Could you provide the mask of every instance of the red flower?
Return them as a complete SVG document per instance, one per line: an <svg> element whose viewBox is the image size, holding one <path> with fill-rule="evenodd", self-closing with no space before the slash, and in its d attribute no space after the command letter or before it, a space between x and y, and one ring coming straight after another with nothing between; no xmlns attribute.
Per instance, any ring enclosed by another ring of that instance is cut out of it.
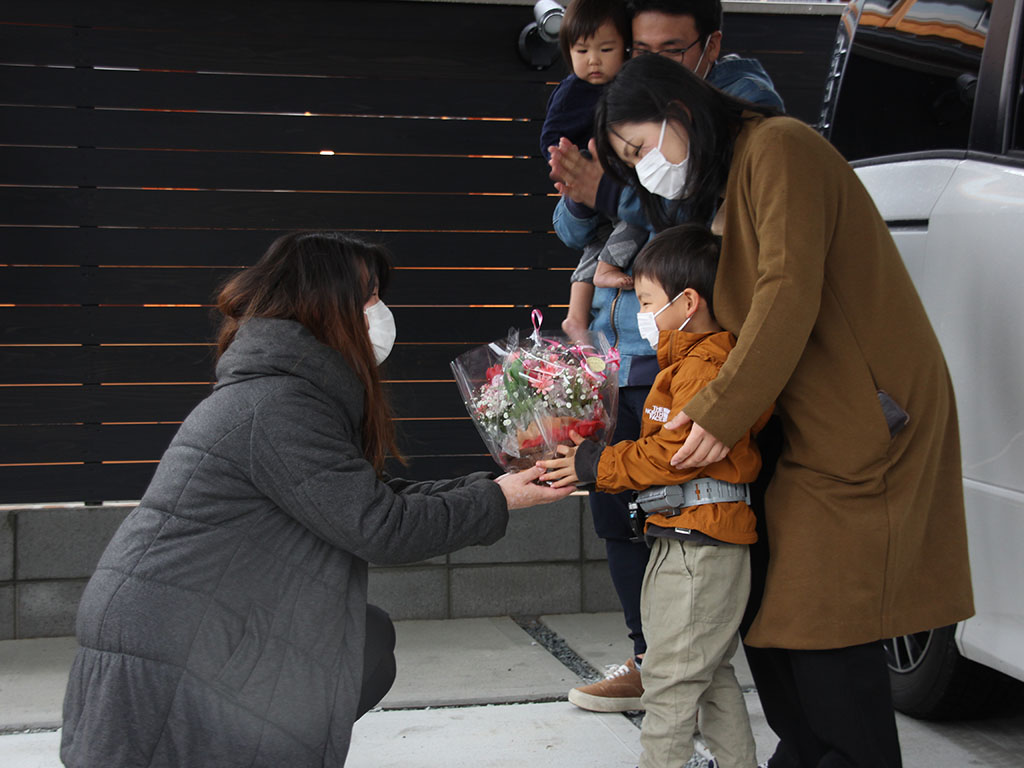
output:
<svg viewBox="0 0 1024 768"><path fill-rule="evenodd" d="M594 419L579 421L574 423L571 428L584 438L592 435L604 426L602 421Z"/></svg>

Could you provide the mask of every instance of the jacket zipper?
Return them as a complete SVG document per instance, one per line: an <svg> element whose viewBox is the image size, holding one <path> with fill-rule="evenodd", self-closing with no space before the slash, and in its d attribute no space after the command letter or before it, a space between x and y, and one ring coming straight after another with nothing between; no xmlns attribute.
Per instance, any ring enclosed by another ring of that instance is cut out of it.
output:
<svg viewBox="0 0 1024 768"><path fill-rule="evenodd" d="M613 338L612 347L616 347L618 342L618 332L615 320L615 314L617 306L617 303L621 295L622 290L621 288L617 290L616 296L613 300L610 312L610 321L613 332Z"/></svg>

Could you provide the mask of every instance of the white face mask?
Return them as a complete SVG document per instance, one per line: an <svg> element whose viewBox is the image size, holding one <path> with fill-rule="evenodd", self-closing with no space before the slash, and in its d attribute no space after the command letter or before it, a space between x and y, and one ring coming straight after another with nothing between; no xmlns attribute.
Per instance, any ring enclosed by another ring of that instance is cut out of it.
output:
<svg viewBox="0 0 1024 768"><path fill-rule="evenodd" d="M396 326L392 312L381 300L363 310L368 319L368 332L370 340L373 346L376 362L379 366L388 357L393 347L396 337Z"/></svg>
<svg viewBox="0 0 1024 768"><path fill-rule="evenodd" d="M635 168L640 184L650 193L669 199L677 199L682 196L686 183L689 155L681 162L677 164L670 163L661 151L667 124L667 119L662 123L658 146L650 151L636 163Z"/></svg>
<svg viewBox="0 0 1024 768"><path fill-rule="evenodd" d="M656 318L660 314L679 298L684 293L680 292L664 306L656 312L643 312L637 313L637 323L640 334L650 345L653 349L657 350L659 341L660 331L657 325ZM678 330L682 330L688 323L692 317L692 315L683 322Z"/></svg>
<svg viewBox="0 0 1024 768"><path fill-rule="evenodd" d="M707 41L705 41L700 57L698 61L693 70L695 74L699 73L700 67L706 53L707 47ZM706 76L710 71L710 66L708 71L703 74L697 74L702 80L706 80Z"/></svg>

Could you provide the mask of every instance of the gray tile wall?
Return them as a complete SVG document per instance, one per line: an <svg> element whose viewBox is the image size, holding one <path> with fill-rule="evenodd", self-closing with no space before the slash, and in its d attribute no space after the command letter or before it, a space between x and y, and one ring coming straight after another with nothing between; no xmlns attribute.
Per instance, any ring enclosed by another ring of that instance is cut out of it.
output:
<svg viewBox="0 0 1024 768"><path fill-rule="evenodd" d="M395 620L593 612L619 609L607 571L603 544L594 534L585 496L572 496L552 505L512 511L506 537L490 547L474 547L407 566L370 567L369 600L387 610ZM73 635L77 602L107 542L130 510L124 506L0 510L0 639Z"/></svg>
<svg viewBox="0 0 1024 768"><path fill-rule="evenodd" d="M130 510L125 507L80 507L21 511L17 515L17 554L16 581L87 578L91 575L107 543Z"/></svg>
<svg viewBox="0 0 1024 768"><path fill-rule="evenodd" d="M10 585L5 586L0 586L0 640L4 640L15 639L15 587Z"/></svg>
<svg viewBox="0 0 1024 768"><path fill-rule="evenodd" d="M14 577L14 531L16 516L14 512L0 512L0 582L12 581Z"/></svg>

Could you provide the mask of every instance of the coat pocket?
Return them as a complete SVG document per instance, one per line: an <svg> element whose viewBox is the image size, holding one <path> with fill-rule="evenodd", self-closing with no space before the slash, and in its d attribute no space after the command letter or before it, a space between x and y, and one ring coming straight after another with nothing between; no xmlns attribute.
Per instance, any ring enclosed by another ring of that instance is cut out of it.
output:
<svg viewBox="0 0 1024 768"><path fill-rule="evenodd" d="M218 676L217 681L236 691L243 687L251 675L263 652L270 634L271 618L269 612L260 606L254 605L250 607L241 640L234 650Z"/></svg>
<svg viewBox="0 0 1024 768"><path fill-rule="evenodd" d="M887 426L889 430L890 438L894 438L909 422L909 415L888 393L883 390L878 390L877 394Z"/></svg>

